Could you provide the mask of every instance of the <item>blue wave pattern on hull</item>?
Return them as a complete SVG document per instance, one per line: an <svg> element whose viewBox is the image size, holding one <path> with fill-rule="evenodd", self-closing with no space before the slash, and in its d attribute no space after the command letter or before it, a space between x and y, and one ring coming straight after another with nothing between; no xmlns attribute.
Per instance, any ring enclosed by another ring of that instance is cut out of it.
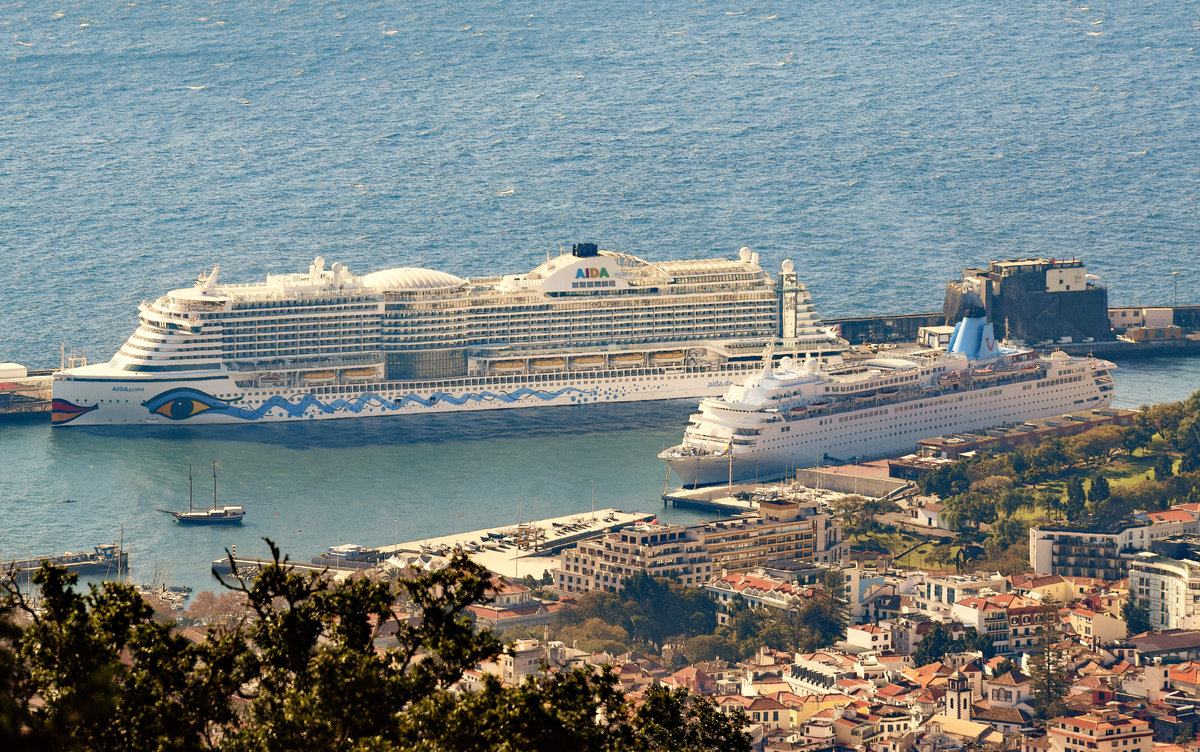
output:
<svg viewBox="0 0 1200 752"><path fill-rule="evenodd" d="M597 390L585 390L574 387L567 387L553 392L522 388L509 393L479 392L459 396L443 392L435 392L428 400L412 393L397 400L391 400L368 391L352 399L338 399L325 403L310 394L302 395L296 402L281 395L272 396L256 409L244 408L196 389L186 388L173 389L141 403L152 413L179 421L205 413L224 415L250 421L260 420L273 408L279 408L292 418L302 418L312 409L325 414L344 412L358 414L374 404L386 411L397 411L412 403L430 408L443 401L459 407L469 402L498 401L513 404L527 397L550 401L569 394L573 402L584 402L597 398Z"/></svg>

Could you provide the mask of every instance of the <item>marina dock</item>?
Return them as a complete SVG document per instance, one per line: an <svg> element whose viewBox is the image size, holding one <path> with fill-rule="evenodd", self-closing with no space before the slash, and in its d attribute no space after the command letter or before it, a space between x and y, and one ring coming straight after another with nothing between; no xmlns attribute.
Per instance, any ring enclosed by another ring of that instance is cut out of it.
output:
<svg viewBox="0 0 1200 752"><path fill-rule="evenodd" d="M390 560L396 565L412 564L422 566L439 558L447 558L460 550L476 563L497 574L519 578L530 575L537 579L556 565L555 553L580 541L634 524L655 519L654 513L628 512L609 508L568 515L374 547L366 547L352 544L335 546L325 553L314 557L310 563L288 562L301 571L329 571L339 576L383 566ZM242 576L253 576L271 560L240 556L235 553L234 560ZM226 577L231 573L228 557L212 561L213 572Z"/></svg>
<svg viewBox="0 0 1200 752"><path fill-rule="evenodd" d="M26 371L23 367L16 364L5 363L0 365L0 420L11 420L47 418L51 411L52 402L51 397L51 371Z"/></svg>
<svg viewBox="0 0 1200 752"><path fill-rule="evenodd" d="M77 553L68 552L60 555L55 555L4 562L0 576L21 581L28 580L44 563L64 568L74 574L117 578L128 572L129 554L115 543L93 546L93 551Z"/></svg>
<svg viewBox="0 0 1200 752"><path fill-rule="evenodd" d="M498 574L520 578L530 575L537 579L556 565L555 553L580 541L634 524L654 519L654 513L628 512L610 508L514 524L419 540L403 542L371 549L386 559L394 555L398 558L449 555L456 549L462 549L475 562Z"/></svg>

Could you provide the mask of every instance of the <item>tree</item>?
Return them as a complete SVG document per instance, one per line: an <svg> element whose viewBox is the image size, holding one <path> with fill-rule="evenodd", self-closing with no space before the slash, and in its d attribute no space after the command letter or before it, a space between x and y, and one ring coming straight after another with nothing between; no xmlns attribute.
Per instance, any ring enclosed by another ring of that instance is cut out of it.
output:
<svg viewBox="0 0 1200 752"><path fill-rule="evenodd" d="M921 666L942 660L948 652L952 652L955 647L953 637L944 624L938 622L922 637L913 650L912 657L915 665Z"/></svg>
<svg viewBox="0 0 1200 752"><path fill-rule="evenodd" d="M82 593L75 591L76 577L60 568L44 567L32 576L42 598L36 609L11 582L4 583L4 631L12 648L10 668L14 682L0 727L22 741L6 748L21 748L36 741L47 748L66 750L126 749L131 750L197 750L207 748L221 727L229 727L235 718L229 699L253 674L255 659L236 638L215 636L200 646L172 634L169 627L154 621L152 609L132 587L110 582ZM19 615L27 622L19 626L14 619Z"/></svg>
<svg viewBox="0 0 1200 752"><path fill-rule="evenodd" d="M1073 477L1067 482L1066 489L1066 499L1063 505L1063 511L1068 520L1077 521L1081 519L1085 511L1085 493L1081 479L1077 477Z"/></svg>
<svg viewBox="0 0 1200 752"><path fill-rule="evenodd" d="M883 528L877 519L884 514L898 511L899 507L895 502L884 499L868 498L856 495L849 495L842 498L836 502L838 516L842 520L847 536L862 535L877 531Z"/></svg>
<svg viewBox="0 0 1200 752"><path fill-rule="evenodd" d="M914 664L920 666L943 660L948 653L978 651L983 653L984 658L990 658L995 652L990 638L973 630L965 630L959 637L955 637L943 623L938 622L927 632L917 644L912 653Z"/></svg>
<svg viewBox="0 0 1200 752"><path fill-rule="evenodd" d="M196 594L185 613L185 619L195 624L204 625L218 625L227 624L246 615L248 611L248 606L241 594L233 592L225 592L217 594L207 589Z"/></svg>
<svg viewBox="0 0 1200 752"><path fill-rule="evenodd" d="M492 749L665 750L750 750L744 716L726 716L707 701L664 690L650 690L640 708L631 708L615 675L606 670L549 672L515 687L503 687L492 677L477 691L447 691L467 670L504 649L489 631L474 631L466 608L486 598L490 582L485 570L459 555L439 572L413 574L395 583L356 579L334 584L314 574L297 573L271 544L274 560L251 583L231 585L244 596L255 618L194 645L152 620L150 609L132 588L111 583L79 594L66 571L46 566L34 576L43 600L35 610L12 584L5 585L0 603L0 733L6 749L105 750L225 750L229 752L316 749L356 751ZM414 616L395 623L396 647L378 654L372 639L372 625L394 620L393 605ZM234 715L234 696L243 708Z"/></svg>
<svg viewBox="0 0 1200 752"><path fill-rule="evenodd" d="M1110 485L1106 476L1098 475L1092 479L1088 493L1088 501L1094 508L1099 504L1108 499L1111 494Z"/></svg>
<svg viewBox="0 0 1200 752"><path fill-rule="evenodd" d="M1007 658L1000 661L993 669L993 677L999 677L1011 671L1017 670L1017 667L1013 661Z"/></svg>
<svg viewBox="0 0 1200 752"><path fill-rule="evenodd" d="M1122 616L1127 626L1127 636L1131 636L1149 631L1151 627L1149 613L1149 601L1145 599L1135 599L1131 593L1122 610Z"/></svg>
<svg viewBox="0 0 1200 752"><path fill-rule="evenodd" d="M990 557L996 557L1015 543L1024 539L1028 536L1029 523L1015 517L1001 517L992 524L988 531L988 537L984 544L986 553Z"/></svg>
<svg viewBox="0 0 1200 752"><path fill-rule="evenodd" d="M1059 645L1062 639L1058 605L1050 599L1039 606L1037 640L1034 650L1030 652L1028 661L1035 714L1042 719L1054 718L1062 714L1065 707L1062 700L1071 684L1065 666L1065 661Z"/></svg>
<svg viewBox="0 0 1200 752"><path fill-rule="evenodd" d="M1163 451L1156 456L1154 466L1154 476L1155 480L1164 480L1174 475L1173 471L1175 462L1174 456Z"/></svg>

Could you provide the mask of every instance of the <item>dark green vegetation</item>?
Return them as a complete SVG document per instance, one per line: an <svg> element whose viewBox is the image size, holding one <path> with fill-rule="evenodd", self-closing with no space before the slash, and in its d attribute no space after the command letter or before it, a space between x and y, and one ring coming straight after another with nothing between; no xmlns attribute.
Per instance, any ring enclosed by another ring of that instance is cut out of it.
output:
<svg viewBox="0 0 1200 752"><path fill-rule="evenodd" d="M1028 667L1033 696L1033 705L1036 716L1042 720L1059 717L1066 712L1064 698L1072 683L1066 657L1063 651L1063 636L1061 631L1058 603L1047 601L1040 606L1038 618L1038 641L1029 655Z"/></svg>
<svg viewBox="0 0 1200 752"><path fill-rule="evenodd" d="M922 493L940 496L945 506L945 516L951 528L971 535L982 543L988 558L978 566L1021 572L1021 561L1027 554L1027 531L1032 524L1103 526L1120 522L1137 510L1160 510L1172 504L1200 499L1200 391L1183 402L1144 408L1129 427L1102 426L1070 438L1045 440L1034 446L1023 446L1004 453L986 454L965 458L923 477L918 483Z"/></svg>
<svg viewBox="0 0 1200 752"><path fill-rule="evenodd" d="M920 639L913 651L912 656L915 666L921 666L943 660L947 653L974 651L981 651L985 659L991 658L995 653L990 639L985 635L980 635L972 629L956 638L943 623L938 622Z"/></svg>
<svg viewBox="0 0 1200 752"><path fill-rule="evenodd" d="M43 596L37 611L13 588L0 601L0 747L9 750L372 750L749 750L743 716L724 716L711 702L654 688L637 708L627 702L613 673L598 671L563 671L506 688L489 676L477 692L448 691L466 670L504 650L489 631L474 632L465 609L486 598L488 573L465 558L455 558L447 569L391 583L358 579L336 585L291 570L277 560L243 590L255 618L194 644L152 619L151 609L131 587L110 583L83 593L74 590L74 577L47 567L34 576ZM372 642L372 622L392 620L394 604L419 618L397 622L397 647L380 654Z"/></svg>
<svg viewBox="0 0 1200 752"><path fill-rule="evenodd" d="M580 596L575 607L558 613L549 631L553 638L589 651L616 654L632 651L663 653L668 664L674 665L714 659L739 660L753 655L762 646L788 651L812 652L844 639L848 621L841 572L830 572L812 598L787 611L748 608L741 600L729 602L730 619L722 626L717 625L718 604L702 589L686 587L668 578L655 578L640 573L630 578L619 593L595 591ZM539 637L541 629L533 628L522 633Z"/></svg>
<svg viewBox="0 0 1200 752"><path fill-rule="evenodd" d="M1127 626L1127 635L1131 636L1144 633L1150 630L1149 600L1135 598L1131 595L1126 601L1122 611L1122 616Z"/></svg>

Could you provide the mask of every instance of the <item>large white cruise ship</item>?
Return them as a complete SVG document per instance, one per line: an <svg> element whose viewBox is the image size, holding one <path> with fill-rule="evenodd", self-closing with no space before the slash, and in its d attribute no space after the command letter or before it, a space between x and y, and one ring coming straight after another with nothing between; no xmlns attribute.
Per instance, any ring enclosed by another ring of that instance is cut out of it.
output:
<svg viewBox="0 0 1200 752"><path fill-rule="evenodd" d="M788 260L774 278L759 265L758 254L742 247L736 259L653 262L581 243L525 274L471 279L423 268L398 268L357 276L340 264L317 258L306 273L271 276L257 284L219 284L214 272L139 308L140 325L108 363L63 370L53 376L53 424L57 425L240 423L689 398L718 394L756 369L765 348L803 358L837 358L843 342L819 322L812 301Z"/></svg>
<svg viewBox="0 0 1200 752"><path fill-rule="evenodd" d="M1015 423L1110 404L1113 398L1112 363L1090 357L1071 357L1059 351L1045 358L1033 351L1006 347L995 342L992 325L983 318L965 318L956 325L947 349L919 348L823 368L815 359L799 364L787 357L776 371L769 358L743 383L731 386L722 397L701 400L699 413L692 415L681 443L659 454L687 487L777 477L793 470L834 461L872 458L910 449L918 439Z"/></svg>

